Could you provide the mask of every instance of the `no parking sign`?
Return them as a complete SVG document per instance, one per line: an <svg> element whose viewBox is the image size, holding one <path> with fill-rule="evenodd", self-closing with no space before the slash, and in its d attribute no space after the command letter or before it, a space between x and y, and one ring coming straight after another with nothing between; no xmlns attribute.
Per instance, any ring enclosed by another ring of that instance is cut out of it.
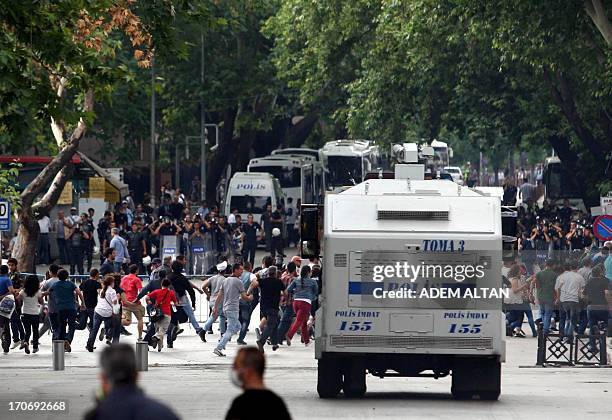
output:
<svg viewBox="0 0 612 420"><path fill-rule="evenodd" d="M603 216L598 216L595 220L593 227L593 233L599 240L604 241L612 240L612 215L601 215Z"/></svg>

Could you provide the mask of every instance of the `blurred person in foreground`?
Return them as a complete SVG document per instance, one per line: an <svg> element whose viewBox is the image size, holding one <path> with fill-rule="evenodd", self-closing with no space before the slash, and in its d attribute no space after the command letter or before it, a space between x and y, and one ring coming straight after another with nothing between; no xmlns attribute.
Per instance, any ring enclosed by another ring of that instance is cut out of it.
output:
<svg viewBox="0 0 612 420"><path fill-rule="evenodd" d="M100 358L101 371L100 376L100 388L96 399L98 404L84 415L84 420L103 420L107 419L118 420L178 420L179 418L169 407L151 398L147 397L137 385L136 357L133 348L127 344L117 344L104 349Z"/></svg>
<svg viewBox="0 0 612 420"><path fill-rule="evenodd" d="M266 388L263 379L265 368L265 359L264 354L255 347L250 346L240 348L237 353L230 374L231 382L235 385L243 389L244 392L233 400L232 404L225 417L226 420L236 420L249 419L253 418L253 411L254 407L265 407L266 412L272 414L273 418L279 420L290 420L291 417L283 400L276 394Z"/></svg>

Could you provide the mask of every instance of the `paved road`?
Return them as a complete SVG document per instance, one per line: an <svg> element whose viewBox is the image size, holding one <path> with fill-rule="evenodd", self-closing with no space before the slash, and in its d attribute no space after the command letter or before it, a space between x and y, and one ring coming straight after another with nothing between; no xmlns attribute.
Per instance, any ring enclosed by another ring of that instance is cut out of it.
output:
<svg viewBox="0 0 612 420"><path fill-rule="evenodd" d="M496 402L452 400L450 393L450 377L437 380L422 378L388 378L383 380L369 376L367 396L361 400L320 400L316 393L316 364L312 349L294 344L291 348L282 347L278 352L267 351L266 384L284 398L295 419L351 419L355 418L388 419L426 418L431 419L485 419L550 418L557 419L612 418L612 368L528 368L535 364L536 338L509 339L507 357L503 370L501 399ZM86 334L81 331L76 334L72 353L66 355L66 371L52 372L50 335L43 336L40 353L29 355L16 351L0 356L0 419L79 419L91 405L98 383L97 374L98 354L85 352ZM215 419L223 417L232 400L240 391L229 382L229 369L236 347L234 341L228 345L227 358L219 358L212 354L217 335L208 335L209 343L202 343L191 328L185 327L186 331L178 338L174 349L149 353L150 370L141 375L140 384L147 392L170 404L183 419ZM66 417L7 412L7 400L68 399L70 414ZM254 334L250 331L246 342L254 343ZM134 343L135 337L122 337L122 341ZM98 352L104 344L98 342ZM256 312L252 320L259 319ZM133 324L129 330L136 332ZM207 316L203 309L202 318Z"/></svg>
<svg viewBox="0 0 612 420"><path fill-rule="evenodd" d="M297 345L274 352L267 351L268 369L265 377L268 385L285 399L295 419L330 418L371 418L400 419L411 418L462 419L571 418L612 418L612 368L524 368L535 362L536 339L509 339L508 346L508 362L504 365L502 395L498 402L456 401L450 397L450 379L390 378L383 380L368 376L368 393L363 400L320 400L316 393L316 366L312 349ZM144 389L169 404L184 418L222 418L231 401L240 391L229 382L229 367L236 348L234 342L228 345L227 358L219 358L212 354L215 338L203 344L192 329L187 329L175 344L175 349L149 353L150 370L142 374L140 382ZM60 418L7 412L6 399L68 399L70 410L68 418L77 420L92 403L97 384L97 354L84 351L85 333L77 332L73 353L66 355L66 371L52 372L50 337L45 335L39 354L26 356L22 351L0 356L0 384L0 419ZM125 342L134 342L134 336L125 338ZM249 333L247 341L254 342L253 334Z"/></svg>

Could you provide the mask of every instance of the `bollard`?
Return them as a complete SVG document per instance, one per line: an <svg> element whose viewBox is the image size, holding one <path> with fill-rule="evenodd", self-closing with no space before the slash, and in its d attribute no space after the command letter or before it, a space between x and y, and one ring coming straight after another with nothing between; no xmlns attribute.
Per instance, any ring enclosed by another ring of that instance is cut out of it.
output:
<svg viewBox="0 0 612 420"><path fill-rule="evenodd" d="M55 371L65 370L65 355L64 340L53 340L52 346L53 368L54 372Z"/></svg>
<svg viewBox="0 0 612 420"><path fill-rule="evenodd" d="M599 334L599 351L600 349L599 359L600 365L608 365L606 335L607 330L603 328L604 326L601 320L599 324L600 328L596 330Z"/></svg>
<svg viewBox="0 0 612 420"><path fill-rule="evenodd" d="M148 343L145 341L137 341L135 346L136 348L136 363L137 371L148 371Z"/></svg>
<svg viewBox="0 0 612 420"><path fill-rule="evenodd" d="M543 324L540 322L537 326L538 334L537 362L536 363L537 366L544 366L546 362L546 337L543 330Z"/></svg>

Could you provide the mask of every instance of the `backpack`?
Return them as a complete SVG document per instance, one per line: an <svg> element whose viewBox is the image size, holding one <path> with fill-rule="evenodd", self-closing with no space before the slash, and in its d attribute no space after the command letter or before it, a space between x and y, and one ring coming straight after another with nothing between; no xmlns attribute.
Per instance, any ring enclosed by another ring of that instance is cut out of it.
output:
<svg viewBox="0 0 612 420"><path fill-rule="evenodd" d="M16 303L13 295L10 294L6 296L0 302L0 316L2 316L10 319L15 309L16 305Z"/></svg>

